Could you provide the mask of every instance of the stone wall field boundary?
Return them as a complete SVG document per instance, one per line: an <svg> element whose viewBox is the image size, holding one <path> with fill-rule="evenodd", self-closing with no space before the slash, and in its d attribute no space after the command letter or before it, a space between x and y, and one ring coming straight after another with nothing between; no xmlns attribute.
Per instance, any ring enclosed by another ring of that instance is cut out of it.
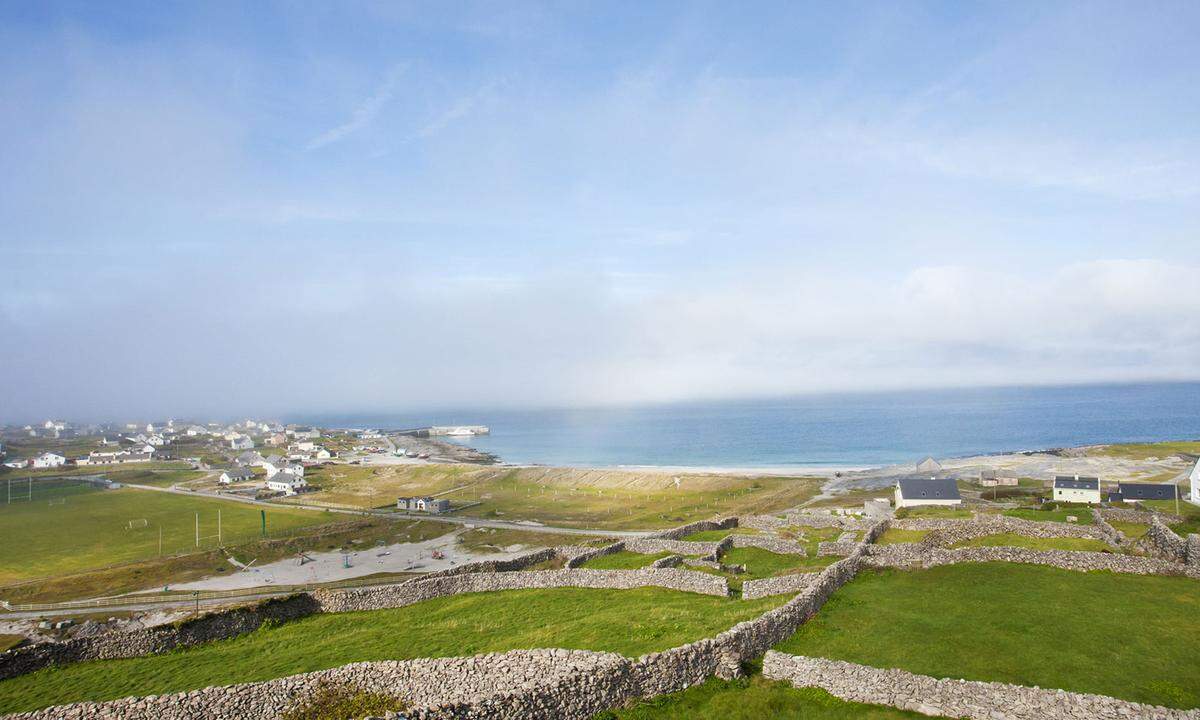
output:
<svg viewBox="0 0 1200 720"><path fill-rule="evenodd" d="M397 608L435 598L465 593L570 587L626 590L644 587L656 587L722 597L729 596L726 578L712 574L675 568L641 568L633 570L566 569L503 573L481 573L417 580L397 585L343 590L319 590L311 593L323 612L350 612Z"/></svg>
<svg viewBox="0 0 1200 720"><path fill-rule="evenodd" d="M972 547L952 549L930 548L918 543L869 546L864 562L871 567L908 569L915 566L924 568L962 563L1002 562L1041 565L1076 571L1108 571L1120 573L1146 575L1183 576L1200 579L1200 569L1154 558L1118 554L1054 550L1037 550L1013 547Z"/></svg>
<svg viewBox="0 0 1200 720"><path fill-rule="evenodd" d="M739 526L739 517L728 517L719 519L695 521L678 527L652 534L648 538L655 539L678 540L696 532L731 529Z"/></svg>
<svg viewBox="0 0 1200 720"><path fill-rule="evenodd" d="M806 556L807 551L804 545L798 542L772 536L740 534L735 533L730 536L733 548L756 548L779 554L792 554Z"/></svg>
<svg viewBox="0 0 1200 720"><path fill-rule="evenodd" d="M619 552L625 549L625 544L622 540L617 542L585 552L574 554L566 560L565 567L571 569L578 568L590 560Z"/></svg>
<svg viewBox="0 0 1200 720"><path fill-rule="evenodd" d="M768 679L789 681L796 687L818 687L843 700L889 706L930 715L970 718L974 720L1074 720L1081 718L1100 720L1127 720L1131 718L1162 720L1194 720L1200 717L1199 710L1179 710L1130 702L1103 696L998 683L934 678L893 669L881 669L840 661L791 655L769 650L764 657L763 674Z"/></svg>
<svg viewBox="0 0 1200 720"><path fill-rule="evenodd" d="M284 622L301 618L320 612L319 603L306 593L268 600L246 607L206 614L184 622L141 629L58 641L41 642L16 648L0 654L0 681L52 666L85 660L126 658L161 653L174 649L194 646L217 639L229 638L256 630L266 622Z"/></svg>
<svg viewBox="0 0 1200 720"><path fill-rule="evenodd" d="M743 583L742 592L742 598L748 600L774 595L796 593L803 590L814 582L816 573L794 573L794 574L770 577L754 580L748 580Z"/></svg>
<svg viewBox="0 0 1200 720"><path fill-rule="evenodd" d="M313 695L324 685L387 693L402 698L408 705L405 716L413 719L492 718L503 720L565 718L583 720L638 693L630 683L631 660L614 654L572 650L519 650L472 657L355 663L332 669L261 682L208 688L174 694L67 705L7 716L11 720L91 720L95 718L130 720L235 720L276 718Z"/></svg>

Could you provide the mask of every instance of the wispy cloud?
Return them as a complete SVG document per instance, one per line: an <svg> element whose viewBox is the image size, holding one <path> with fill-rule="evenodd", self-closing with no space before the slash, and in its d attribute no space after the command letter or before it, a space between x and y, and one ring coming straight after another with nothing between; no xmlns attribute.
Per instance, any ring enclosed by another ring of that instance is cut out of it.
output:
<svg viewBox="0 0 1200 720"><path fill-rule="evenodd" d="M377 117L383 107L393 99L400 78L408 67L404 65L399 65L392 68L383 82L370 97L363 101L353 112L349 120L313 138L306 146L307 150L312 151L338 142L369 126Z"/></svg>

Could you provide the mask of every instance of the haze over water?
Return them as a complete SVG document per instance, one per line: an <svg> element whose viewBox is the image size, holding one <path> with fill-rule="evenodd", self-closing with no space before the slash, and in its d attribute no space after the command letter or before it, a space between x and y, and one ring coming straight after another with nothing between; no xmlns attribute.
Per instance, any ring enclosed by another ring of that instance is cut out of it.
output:
<svg viewBox="0 0 1200 720"><path fill-rule="evenodd" d="M705 467L862 466L912 462L926 455L948 457L1116 442L1139 442L1200 437L1200 383L1175 383L974 389L826 395L617 408L514 410L484 409L422 413L325 415L289 418L322 425L398 429L433 424L486 424L492 433L464 441L474 447L497 454L504 462L575 466L657 465Z"/></svg>

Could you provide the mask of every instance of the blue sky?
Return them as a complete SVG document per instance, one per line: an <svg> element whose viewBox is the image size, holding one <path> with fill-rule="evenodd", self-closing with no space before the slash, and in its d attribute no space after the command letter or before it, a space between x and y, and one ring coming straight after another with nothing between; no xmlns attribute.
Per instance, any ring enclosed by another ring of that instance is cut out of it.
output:
<svg viewBox="0 0 1200 720"><path fill-rule="evenodd" d="M0 236L4 281L0 286L0 417L420 409L434 406L628 403L828 390L1200 378L1200 153L1200 8L1193 3L560 3L0 3Z"/></svg>

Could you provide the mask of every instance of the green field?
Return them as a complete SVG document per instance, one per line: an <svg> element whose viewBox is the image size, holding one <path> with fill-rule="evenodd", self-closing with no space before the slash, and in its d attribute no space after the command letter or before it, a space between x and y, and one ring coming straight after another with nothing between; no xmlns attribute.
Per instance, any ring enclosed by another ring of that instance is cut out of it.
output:
<svg viewBox="0 0 1200 720"><path fill-rule="evenodd" d="M902 720L924 718L928 716L885 707L842 701L817 688L796 688L786 682L765 680L759 673L748 678L725 682L714 678L687 690L640 701L631 707L599 714L594 720L660 720L686 718L690 720L761 720L766 718L789 720Z"/></svg>
<svg viewBox="0 0 1200 720"><path fill-rule="evenodd" d="M1085 525L1091 525L1093 520L1090 508L1086 507L1072 508L1060 506L1055 510L1044 510L1033 508L1020 508L1002 511L1002 515L1021 519L1045 522L1049 521L1067 523L1069 515L1078 519L1072 524Z"/></svg>
<svg viewBox="0 0 1200 720"><path fill-rule="evenodd" d="M674 487L674 476L659 472L593 470L577 468L509 468L451 464L364 466L329 464L314 469L305 477L321 490L304 498L359 508L391 508L401 495L436 495L450 500L454 506L471 504L464 515L511 520L532 520L565 527L626 528L642 529L671 527L721 514L728 515L772 512L796 505L818 493L820 481L812 478L731 476L715 474L680 474L680 487Z"/></svg>
<svg viewBox="0 0 1200 720"><path fill-rule="evenodd" d="M1162 458L1177 454L1200 455L1200 441L1168 441L1170 442L1116 444L1096 447L1088 451L1089 455L1115 457L1125 457L1137 459L1145 459L1153 457Z"/></svg>
<svg viewBox="0 0 1200 720"><path fill-rule="evenodd" d="M667 552L652 554L641 554L628 551L620 551L615 553L595 557L583 563L582 567L589 569L636 569L649 566L652 562L672 554Z"/></svg>
<svg viewBox="0 0 1200 720"><path fill-rule="evenodd" d="M1141 538L1148 531L1149 527L1147 524L1121 521L1110 520L1109 523L1113 528L1123 533L1128 540L1135 540Z"/></svg>
<svg viewBox="0 0 1200 720"><path fill-rule="evenodd" d="M894 528L890 528L876 539L875 544L884 545L921 542L930 531L924 530L909 530Z"/></svg>
<svg viewBox="0 0 1200 720"><path fill-rule="evenodd" d="M1200 612L1200 582L1187 578L1075 572L1040 566L997 563L953 565L917 571L867 571L839 590L812 620L776 649L784 652L845 660L882 668L898 668L931 676L996 681L1103 694L1140 702L1187 708L1200 706L1200 657L1200 626L1194 621ZM1115 622L1113 618L1137 618L1136 623Z"/></svg>
<svg viewBox="0 0 1200 720"><path fill-rule="evenodd" d="M563 588L471 594L435 599L400 609L353 613L322 614L232 639L156 656L74 664L0 681L0 713L28 710L60 703L182 691L212 685L263 680L360 661L469 655L513 649L553 647L611 651L634 657L716 634L784 602L786 597L744 601L650 588L623 591Z"/></svg>
<svg viewBox="0 0 1200 720"><path fill-rule="evenodd" d="M913 518L926 517L941 518L964 519L972 517L972 512L960 506L917 506L897 509L895 518Z"/></svg>
<svg viewBox="0 0 1200 720"><path fill-rule="evenodd" d="M1185 538L1189 533L1200 533L1200 506L1181 500L1177 503L1173 500L1166 500L1147 501L1142 504L1148 507L1164 513L1175 514L1178 507L1178 514L1184 518L1183 522L1170 525L1176 533Z"/></svg>
<svg viewBox="0 0 1200 720"><path fill-rule="evenodd" d="M127 488L107 490L79 486L61 488L54 498L65 502L52 505L46 497L0 505L0 536L9 541L0 545L0 584L155 558L159 555L159 528L162 532L162 555L196 551L196 517L198 512L202 549L217 547L218 513L220 509L222 537L226 543L251 540L260 535L260 508L251 505L163 492ZM330 514L286 508L266 508L268 530L277 533L304 526L331 522ZM146 520L146 527L127 529L130 520Z"/></svg>
<svg viewBox="0 0 1200 720"><path fill-rule="evenodd" d="M1106 543L1098 540L1087 538L1033 538L1013 533L999 533L975 538L952 545L953 548L972 547L1018 547L1039 550L1059 550L1105 552L1110 552L1114 549Z"/></svg>

